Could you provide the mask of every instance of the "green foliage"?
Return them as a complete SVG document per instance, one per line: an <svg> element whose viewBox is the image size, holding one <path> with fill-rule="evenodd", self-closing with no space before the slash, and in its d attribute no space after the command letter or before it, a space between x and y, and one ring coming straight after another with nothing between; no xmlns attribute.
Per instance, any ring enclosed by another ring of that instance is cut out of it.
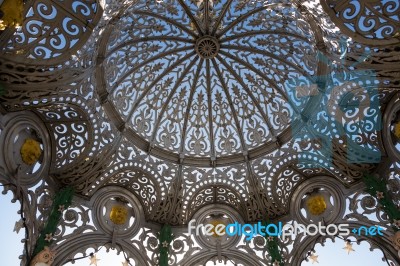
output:
<svg viewBox="0 0 400 266"><path fill-rule="evenodd" d="M268 238L266 239L267 243L267 248L268 252L271 257L271 266L276 260L278 262L280 266L283 266L284 264L279 248L277 240L277 237L273 237L272 240L268 240Z"/></svg>
<svg viewBox="0 0 400 266"><path fill-rule="evenodd" d="M266 232L265 231L265 236L267 249L269 254L271 257L271 265L274 265L274 262L278 262L280 266L284 266L284 262L280 251L277 239L277 237L272 237ZM264 226L266 226L270 223L264 223Z"/></svg>
<svg viewBox="0 0 400 266"><path fill-rule="evenodd" d="M371 196L376 197L384 212L388 215L389 219L392 223L396 220L400 220L400 214L399 207L395 205L390 193L388 191L386 182L378 177L372 175L366 174L363 176L363 180L366 186L366 190ZM377 192L383 192L383 198L377 198ZM394 230L396 231L400 230L394 226Z"/></svg>
<svg viewBox="0 0 400 266"><path fill-rule="evenodd" d="M161 230L159 234L159 247L160 253L159 262L159 266L168 266L168 254L169 246L173 239L172 230L170 226L166 224L161 228Z"/></svg>
<svg viewBox="0 0 400 266"><path fill-rule="evenodd" d="M64 207L61 209L67 209L71 203L74 191L72 187L67 187L57 192L53 200L53 205L52 203L51 211L44 227L36 243L35 249L32 255L32 258L45 248L45 246L49 246L53 240L47 241L46 239L46 235L54 235L61 217L62 217L62 210L60 210L60 206Z"/></svg>

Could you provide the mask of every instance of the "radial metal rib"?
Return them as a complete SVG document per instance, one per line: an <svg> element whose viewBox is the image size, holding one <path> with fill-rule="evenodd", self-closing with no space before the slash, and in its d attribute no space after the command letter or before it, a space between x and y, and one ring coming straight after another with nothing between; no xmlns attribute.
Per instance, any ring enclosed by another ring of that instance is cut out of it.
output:
<svg viewBox="0 0 400 266"><path fill-rule="evenodd" d="M221 72L215 59L214 57L212 60L213 65L215 69L220 82L226 96L226 98L229 104L234 120L241 144L242 152L247 151L247 146L243 136L243 132L242 132L236 111L234 108L232 100L229 94L229 91L223 77Z"/></svg>
<svg viewBox="0 0 400 266"><path fill-rule="evenodd" d="M129 121L134 112L141 101L147 94L156 83L158 82L171 71L176 67L189 58L194 55L195 55L195 52L191 52L193 53L187 54L187 55L176 62L168 68L153 81L143 92L138 98L132 107L132 109L127 117L126 121Z"/></svg>
<svg viewBox="0 0 400 266"><path fill-rule="evenodd" d="M180 149L180 153L184 153L185 139L186 139L187 131L187 126L189 118L190 109L192 105L193 99L195 93L198 80L202 67L204 60L205 59L201 59L198 65L198 66L193 82L190 92L188 103L185 114L184 123L182 131L181 145Z"/></svg>
<svg viewBox="0 0 400 266"><path fill-rule="evenodd" d="M176 91L179 87L189 71L193 66L195 64L199 57L197 55L191 62L189 66L184 70L179 78L176 82L174 87L173 88L162 108L155 124L153 132L150 141L150 145L154 142L158 128L161 122L163 116L167 108L169 103L172 99L172 98L175 94Z"/></svg>
<svg viewBox="0 0 400 266"><path fill-rule="evenodd" d="M159 54L144 61L134 67L129 71L122 76L116 81L114 86L112 87L110 91L113 92L119 85L122 81L138 69L154 61L159 60L159 59L172 54L190 50L194 48L192 47L185 47L181 48L172 50Z"/></svg>
<svg viewBox="0 0 400 266"><path fill-rule="evenodd" d="M239 76L225 61L222 57L218 55L217 57L219 60L238 82L246 92L252 100L255 106L260 113L263 119L266 124L271 135L276 137L277 135L275 131L275 130L270 122L268 117L264 112L264 111L261 107L259 102L247 86Z"/></svg>

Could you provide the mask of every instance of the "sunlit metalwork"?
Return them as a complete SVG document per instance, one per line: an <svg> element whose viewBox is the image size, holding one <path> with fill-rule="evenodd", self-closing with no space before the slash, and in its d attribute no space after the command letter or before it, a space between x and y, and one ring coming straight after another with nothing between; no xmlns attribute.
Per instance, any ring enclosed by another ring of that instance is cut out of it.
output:
<svg viewBox="0 0 400 266"><path fill-rule="evenodd" d="M365 192L361 178L366 172L379 174L395 204L400 204L400 155L398 127L400 122L399 77L399 1L314 1L180 0L62 1L34 0L25 2L25 18L21 29L8 28L0 33L0 81L7 92L0 96L0 181L22 204L22 219L16 223L16 230L26 229L28 235L21 265L29 260L52 205L52 200L60 187L71 186L75 192L72 206L66 210L61 208L62 217L55 234L50 236L55 254L53 265L61 265L81 254L90 257L89 248L99 249L101 245L123 251L135 266L157 265L160 255L159 233L163 224L171 225L173 240L166 243L170 265L204 265L208 262L229 261L241 265L270 265L274 263L266 247L267 238L257 235L248 242L243 236L189 235L186 227L193 218L199 224L257 223L263 221L294 223L347 223L354 227L380 225L386 232L382 238L356 237L358 241L368 241L373 249L381 248L388 263L400 261L393 241L395 222L388 220L376 197ZM285 265L300 265L314 246L331 236L299 236L277 240ZM25 139L35 140L41 152L27 162L20 155ZM310 212L308 199L314 195L320 195L317 208Z"/></svg>

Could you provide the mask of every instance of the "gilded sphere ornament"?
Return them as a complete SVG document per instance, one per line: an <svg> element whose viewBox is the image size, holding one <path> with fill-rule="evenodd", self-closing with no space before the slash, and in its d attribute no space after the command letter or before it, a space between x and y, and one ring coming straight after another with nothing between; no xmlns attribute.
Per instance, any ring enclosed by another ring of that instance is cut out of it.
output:
<svg viewBox="0 0 400 266"><path fill-rule="evenodd" d="M20 151L21 157L23 162L28 165L32 165L38 161L41 155L42 151L39 142L33 139L29 138L25 140L25 141L21 147Z"/></svg>
<svg viewBox="0 0 400 266"><path fill-rule="evenodd" d="M319 195L314 195L316 196L311 196L307 201L306 203L308 211L313 215L317 216L323 214L325 211L327 207L327 205L323 196Z"/></svg>
<svg viewBox="0 0 400 266"><path fill-rule="evenodd" d="M122 225L126 223L127 222L128 214L128 210L125 206L121 205L115 205L113 206L112 206L110 214L110 219L114 224L118 225Z"/></svg>
<svg viewBox="0 0 400 266"><path fill-rule="evenodd" d="M213 237L219 237L223 235L224 235L226 224L225 225L224 221L217 219L213 220L211 222L212 226L213 224L212 234L213 232ZM222 232L222 234L220 234L222 229L221 228L225 229ZM217 231L217 226L219 226L218 229Z"/></svg>
<svg viewBox="0 0 400 266"><path fill-rule="evenodd" d="M400 122L396 122L394 126L393 132L395 136L399 139L400 139Z"/></svg>

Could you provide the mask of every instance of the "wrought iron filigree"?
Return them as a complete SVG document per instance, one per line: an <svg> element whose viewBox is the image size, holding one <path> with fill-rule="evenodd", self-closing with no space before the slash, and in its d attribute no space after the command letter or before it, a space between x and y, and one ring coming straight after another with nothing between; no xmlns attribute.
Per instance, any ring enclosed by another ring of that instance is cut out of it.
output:
<svg viewBox="0 0 400 266"><path fill-rule="evenodd" d="M297 99L291 91L296 89L284 82L289 79L301 80L303 85L314 83L312 76L322 71L317 68L318 60L314 44L320 37L307 22L309 18L289 4L271 4L266 6L258 2L209 2L210 7L176 1L157 3L143 1L131 7L118 21L106 28L102 35L102 43L108 44L100 50L97 72L102 81L97 84L97 91L109 114L120 116L119 123L126 132L126 136L145 150L161 158L205 166L243 161L247 154L273 151L277 139L283 142L288 140L287 130L294 117L293 113L299 113L307 106L313 106L305 99ZM242 20L233 20L240 15ZM114 31L116 27L123 30Z"/></svg>
<svg viewBox="0 0 400 266"><path fill-rule="evenodd" d="M6 44L1 47L3 55L8 60L13 62L18 61L25 64L37 64L37 59L41 60L41 65L53 65L62 62L70 57L71 53L80 48L90 35L93 28L101 17L102 9L97 0L83 1L76 0L60 1L36 0L30 6L26 5L25 13L26 17L21 28L15 32ZM13 30L7 29L9 35Z"/></svg>
<svg viewBox="0 0 400 266"><path fill-rule="evenodd" d="M383 45L399 43L400 31L399 33L400 23L399 13L400 9L400 4L397 0L384 1L380 0L364 1L350 1L324 0L320 2L324 5L323 6L332 19L344 33L361 43L376 45L376 44Z"/></svg>
<svg viewBox="0 0 400 266"><path fill-rule="evenodd" d="M158 264L159 243L157 233L161 224L171 224L175 237L169 249L169 264L191 266L228 258L238 265L270 265L271 259L265 247L265 238L258 236L251 240L188 235L186 224L193 218L207 223L217 216L224 221L256 222L267 219L275 221L309 223L318 219L306 214L304 202L309 193L317 191L329 198L329 206L323 218L332 223L349 223L355 226L377 223L387 229L387 234L379 241L363 237L358 240L371 242L371 248L381 248L390 261L396 262L394 250L389 246L391 225L375 199L362 192L363 188L359 181L364 172L378 172L388 181L388 189L398 205L399 201L400 152L394 126L399 120L399 98L391 86L398 86L398 46L382 47L381 44L394 43L396 37L378 33L385 27L386 8L393 9L392 1L363 3L344 1L342 5L333 1L267 1L154 1L107 0L100 3L95 1L34 1L24 28L14 33L8 30L0 34L1 43L7 44L0 59L0 79L10 90L0 98L0 145L3 149L0 159L0 182L20 185L21 193L6 185L6 190L13 190L16 199L29 201L32 209L27 209L29 230L37 232L44 221L53 190L66 184L74 186L76 193L72 207L64 212L53 246L58 252L56 265L86 254L89 247L97 250L101 245L126 253L138 266ZM278 242L287 265L300 265L308 250L326 238L295 236ZM19 156L20 140L28 136L36 139L44 150L43 156L34 167L22 167ZM131 218L125 227L115 228L106 209L120 196L128 202ZM379 22L371 32L358 32L353 39L345 36L347 25L359 25L367 10L378 13ZM59 16L63 11L76 27L73 33ZM321 9L325 2L339 12L329 16ZM28 39L38 25L43 25L40 37ZM56 44L64 33L68 35L62 46ZM356 4L365 8L349 15ZM383 112L382 133L377 126ZM47 181L33 193L42 178ZM31 47L39 43L39 51ZM13 177L17 168L19 179Z"/></svg>

